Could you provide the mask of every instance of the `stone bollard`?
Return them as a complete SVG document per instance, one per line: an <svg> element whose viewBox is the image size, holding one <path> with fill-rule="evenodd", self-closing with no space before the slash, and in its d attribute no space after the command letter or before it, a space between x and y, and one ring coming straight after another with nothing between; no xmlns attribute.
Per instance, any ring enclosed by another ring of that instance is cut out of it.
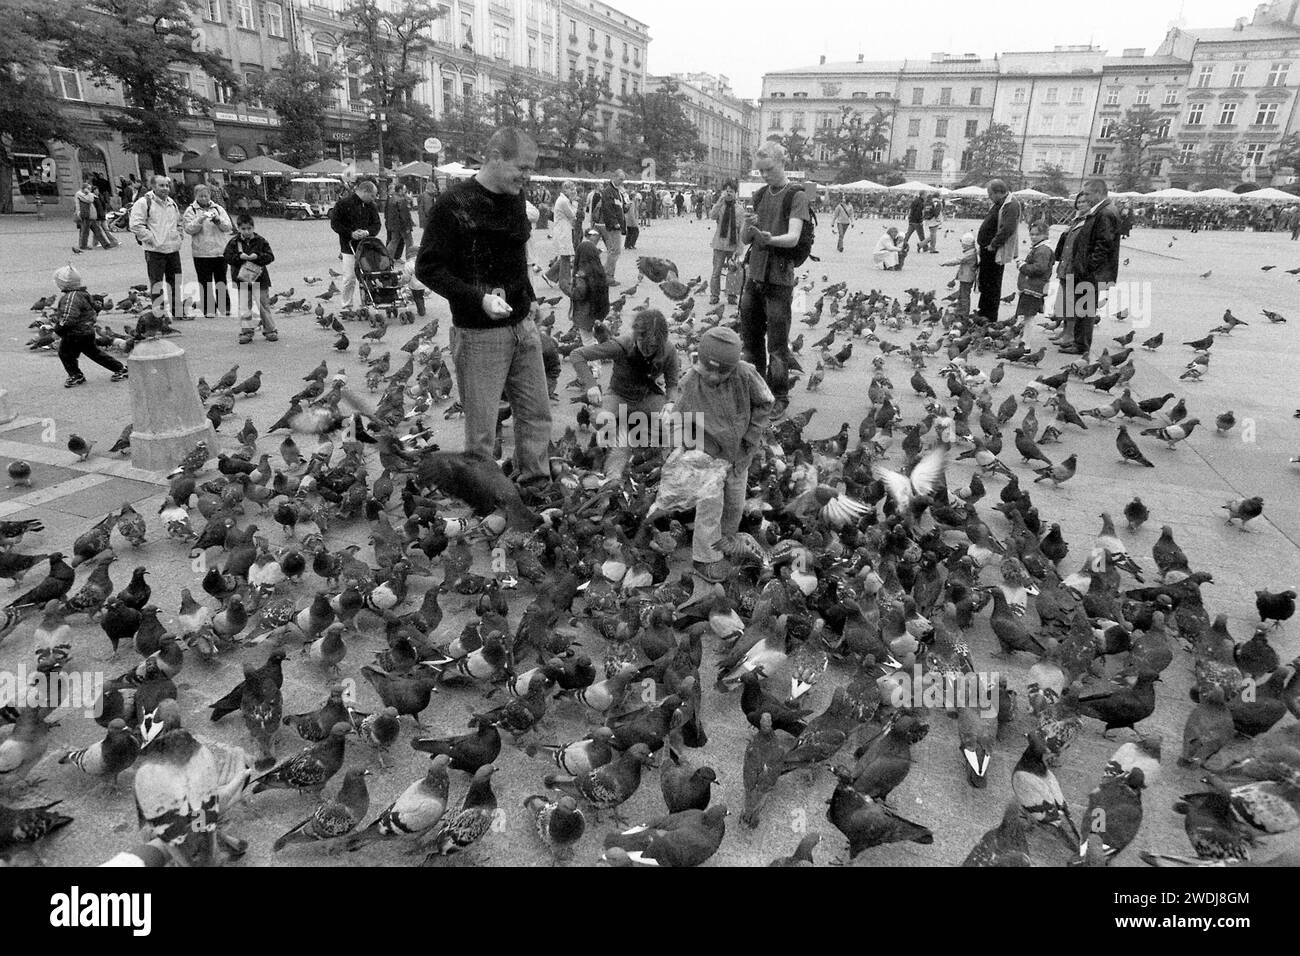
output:
<svg viewBox="0 0 1300 956"><path fill-rule="evenodd" d="M0 387L0 424L4 424L12 421L17 417L17 413L14 409L8 397L8 392L4 389Z"/></svg>
<svg viewBox="0 0 1300 956"><path fill-rule="evenodd" d="M206 440L212 455L217 451L216 435L205 415L182 349L162 338L151 338L137 344L128 357L134 430L130 438L132 465L143 470L164 472L176 467L200 440Z"/></svg>

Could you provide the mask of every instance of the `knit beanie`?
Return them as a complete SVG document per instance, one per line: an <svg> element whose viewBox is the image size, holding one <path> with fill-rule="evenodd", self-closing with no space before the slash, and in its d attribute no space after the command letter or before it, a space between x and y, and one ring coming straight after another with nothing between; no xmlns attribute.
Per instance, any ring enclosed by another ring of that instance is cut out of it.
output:
<svg viewBox="0 0 1300 956"><path fill-rule="evenodd" d="M967 232L960 237L960 242L962 246L973 246L976 240L975 236L972 232Z"/></svg>
<svg viewBox="0 0 1300 956"><path fill-rule="evenodd" d="M703 367L711 371L724 371L735 367L741 357L741 341L736 331L723 327L714 327L705 332L699 341L698 352L698 360Z"/></svg>
<svg viewBox="0 0 1300 956"><path fill-rule="evenodd" d="M66 291L83 287L83 280L77 270L69 264L57 270L54 274L54 281L59 291Z"/></svg>

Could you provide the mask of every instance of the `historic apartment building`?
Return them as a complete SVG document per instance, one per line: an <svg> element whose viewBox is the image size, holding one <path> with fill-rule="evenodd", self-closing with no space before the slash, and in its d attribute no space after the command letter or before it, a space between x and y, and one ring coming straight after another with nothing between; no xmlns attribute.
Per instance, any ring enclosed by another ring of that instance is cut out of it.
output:
<svg viewBox="0 0 1300 956"><path fill-rule="evenodd" d="M701 161L680 163L672 178L717 187L724 179L743 177L752 167L752 139L754 108L752 104L735 96L726 76L702 72L647 77L647 90L657 90L668 80L674 81L685 100L684 109L687 117L699 131L699 139L707 153Z"/></svg>

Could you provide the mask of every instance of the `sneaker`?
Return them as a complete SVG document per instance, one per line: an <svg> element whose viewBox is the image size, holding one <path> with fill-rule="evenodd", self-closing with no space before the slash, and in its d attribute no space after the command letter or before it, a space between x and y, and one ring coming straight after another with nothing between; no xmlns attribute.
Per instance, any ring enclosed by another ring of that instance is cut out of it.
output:
<svg viewBox="0 0 1300 956"><path fill-rule="evenodd" d="M274 330L264 333L264 337L267 342L274 342L278 341L278 332Z"/></svg>
<svg viewBox="0 0 1300 956"><path fill-rule="evenodd" d="M1069 345L1063 346L1057 350L1059 354L1079 355L1086 353L1076 345Z"/></svg>
<svg viewBox="0 0 1300 956"><path fill-rule="evenodd" d="M125 368L115 373L111 376L111 382L121 382L129 379L129 370Z"/></svg>
<svg viewBox="0 0 1300 956"><path fill-rule="evenodd" d="M65 388L72 388L86 383L85 377L81 375L74 376L71 376L65 380Z"/></svg>
<svg viewBox="0 0 1300 956"><path fill-rule="evenodd" d="M719 304L719 296L714 295L710 297L708 305L715 305Z"/></svg>
<svg viewBox="0 0 1300 956"><path fill-rule="evenodd" d="M253 331L250 327L246 329L241 329L238 340L238 345L249 344L253 341L254 335Z"/></svg>
<svg viewBox="0 0 1300 956"><path fill-rule="evenodd" d="M724 558L712 562L698 561L693 561L693 571L706 582L715 584L725 582L732 572L731 565Z"/></svg>

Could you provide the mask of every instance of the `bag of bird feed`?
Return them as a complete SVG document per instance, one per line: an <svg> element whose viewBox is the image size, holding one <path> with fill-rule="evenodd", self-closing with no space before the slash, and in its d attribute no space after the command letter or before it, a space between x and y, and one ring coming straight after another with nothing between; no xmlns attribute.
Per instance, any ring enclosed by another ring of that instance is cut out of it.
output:
<svg viewBox="0 0 1300 956"><path fill-rule="evenodd" d="M729 466L727 462L710 456L701 449L676 448L664 463L657 495L649 515L692 510L700 500L721 496Z"/></svg>

